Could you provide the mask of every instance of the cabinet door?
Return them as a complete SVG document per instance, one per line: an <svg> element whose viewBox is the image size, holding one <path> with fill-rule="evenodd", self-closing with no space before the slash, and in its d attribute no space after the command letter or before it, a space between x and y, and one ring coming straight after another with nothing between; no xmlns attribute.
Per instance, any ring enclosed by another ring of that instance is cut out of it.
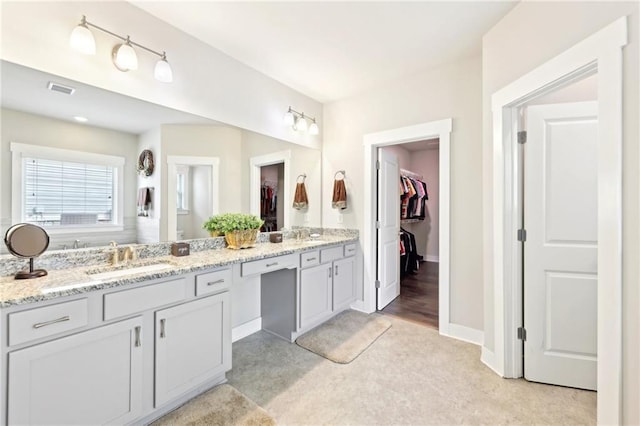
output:
<svg viewBox="0 0 640 426"><path fill-rule="evenodd" d="M142 394L142 360L141 334L142 319L138 317L9 353L8 424L76 424L91 425L111 423L120 424L130 422L141 414Z"/></svg>
<svg viewBox="0 0 640 426"><path fill-rule="evenodd" d="M332 264L323 264L315 267L301 270L300 275L300 328L304 329L315 324L331 314L332 308L332 286L331 284Z"/></svg>
<svg viewBox="0 0 640 426"><path fill-rule="evenodd" d="M354 301L356 296L355 291L354 271L355 267L355 257L349 257L344 259L333 261L333 311L340 310L350 305Z"/></svg>
<svg viewBox="0 0 640 426"><path fill-rule="evenodd" d="M157 407L200 384L205 382L231 369L231 334L229 293L226 292L155 312L155 343L156 347L155 378L155 406Z"/></svg>

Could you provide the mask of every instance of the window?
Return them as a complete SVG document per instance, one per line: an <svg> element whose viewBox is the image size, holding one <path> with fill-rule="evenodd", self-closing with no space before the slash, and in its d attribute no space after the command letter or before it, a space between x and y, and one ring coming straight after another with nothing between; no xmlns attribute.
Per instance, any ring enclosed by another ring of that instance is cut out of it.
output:
<svg viewBox="0 0 640 426"><path fill-rule="evenodd" d="M113 231L115 227L122 228L121 198L122 190L120 185L124 158L111 156L12 143L14 177L13 190L13 213L14 221L33 223L45 227L49 231L70 231L85 227L84 232L98 231L107 229Z"/></svg>
<svg viewBox="0 0 640 426"><path fill-rule="evenodd" d="M189 175L190 167L185 165L176 165L176 180L177 184L176 195L176 205L178 214L189 214Z"/></svg>

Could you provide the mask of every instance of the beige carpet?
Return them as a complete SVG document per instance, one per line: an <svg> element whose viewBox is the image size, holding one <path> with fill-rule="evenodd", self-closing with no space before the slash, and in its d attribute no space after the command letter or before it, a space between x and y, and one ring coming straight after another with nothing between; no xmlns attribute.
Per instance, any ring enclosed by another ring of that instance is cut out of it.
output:
<svg viewBox="0 0 640 426"><path fill-rule="evenodd" d="M227 375L229 383L266 410L282 425L364 425L369 426L412 425L596 425L596 393L592 392L528 382L521 379L502 379L480 361L480 347L438 335L436 330L394 318L386 317L393 325L355 360L348 364L337 364L265 332L257 332L233 344L233 369Z"/></svg>
<svg viewBox="0 0 640 426"><path fill-rule="evenodd" d="M274 419L264 410L233 387L227 384L223 384L195 398L184 405L155 421L152 425L157 426L172 426L181 425L198 426L202 425L229 426L234 425L261 426L276 425Z"/></svg>
<svg viewBox="0 0 640 426"><path fill-rule="evenodd" d="M385 332L392 324L381 315L375 314L368 315L357 311L346 310L320 326L299 337L295 342L300 346L334 362L342 364L347 364L353 361Z"/></svg>

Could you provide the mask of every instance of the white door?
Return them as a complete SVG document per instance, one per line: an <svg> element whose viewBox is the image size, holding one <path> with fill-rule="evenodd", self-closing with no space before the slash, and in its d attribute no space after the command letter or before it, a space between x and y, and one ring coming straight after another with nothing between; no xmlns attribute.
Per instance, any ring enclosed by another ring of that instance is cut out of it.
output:
<svg viewBox="0 0 640 426"><path fill-rule="evenodd" d="M400 220L399 168L397 156L380 147L378 151L379 168L378 173L378 220L379 224L377 232L377 276L379 281L377 295L377 309L381 310L400 294L400 276L399 265L400 261L399 242Z"/></svg>
<svg viewBox="0 0 640 426"><path fill-rule="evenodd" d="M525 378L532 381L596 390L597 352L597 176L598 165L597 138L598 127L596 102L532 106L527 109L528 138L525 148L524 222L527 233L524 248L524 324L526 331L524 367Z"/></svg>

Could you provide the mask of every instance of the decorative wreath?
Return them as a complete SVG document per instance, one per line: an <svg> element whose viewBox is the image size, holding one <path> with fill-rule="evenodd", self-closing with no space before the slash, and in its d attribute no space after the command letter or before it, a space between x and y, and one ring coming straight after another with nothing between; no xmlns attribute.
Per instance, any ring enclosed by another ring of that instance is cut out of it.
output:
<svg viewBox="0 0 640 426"><path fill-rule="evenodd" d="M140 175L146 176L150 176L153 172L154 168L153 153L148 149L142 151L138 159L137 170Z"/></svg>

